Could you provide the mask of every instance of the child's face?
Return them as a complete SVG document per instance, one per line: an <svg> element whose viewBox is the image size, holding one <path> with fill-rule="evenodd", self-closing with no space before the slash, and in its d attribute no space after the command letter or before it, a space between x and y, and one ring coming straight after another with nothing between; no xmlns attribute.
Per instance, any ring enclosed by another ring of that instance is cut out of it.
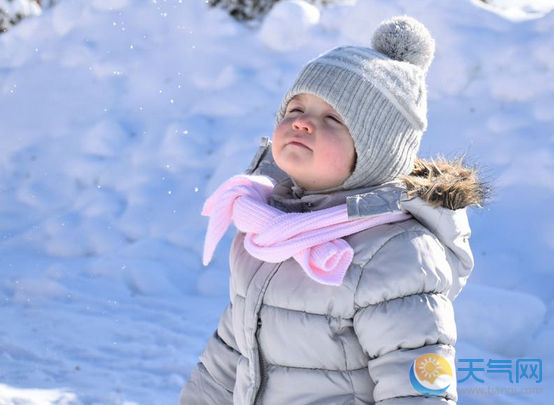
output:
<svg viewBox="0 0 554 405"><path fill-rule="evenodd" d="M296 181L299 185L307 190L321 190L341 185L351 174L354 164L356 155L353 140L346 125L340 116L333 107L319 97L309 94L301 94L294 97L288 104L285 116L275 129L273 136L272 154L278 166Z"/></svg>

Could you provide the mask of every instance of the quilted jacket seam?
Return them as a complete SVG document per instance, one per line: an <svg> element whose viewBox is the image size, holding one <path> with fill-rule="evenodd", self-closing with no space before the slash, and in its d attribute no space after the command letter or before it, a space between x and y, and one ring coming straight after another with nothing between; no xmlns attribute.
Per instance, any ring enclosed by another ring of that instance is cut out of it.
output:
<svg viewBox="0 0 554 405"><path fill-rule="evenodd" d="M275 305L268 304L264 302L262 306L267 307L273 308L278 310L295 312L304 314L309 315L317 316L327 318L339 319L344 320L351 320L352 318L353 317L348 317L334 316L324 313L320 314L320 313L309 312L302 310L290 308L286 308Z"/></svg>
<svg viewBox="0 0 554 405"><path fill-rule="evenodd" d="M224 385L213 375L212 374L203 362L201 362L203 365L207 373L210 375L214 382L224 389L226 391L232 394L233 394L233 391L231 391Z"/></svg>
<svg viewBox="0 0 554 405"><path fill-rule="evenodd" d="M383 248L395 239L410 233L417 234L418 236L429 235L429 233L421 230L417 230L407 229L399 225L394 225L402 229L402 231L393 235L381 244L375 251L367 261L365 261L361 267L360 275L356 284L356 287L354 291L354 308L356 313L360 308L368 307L366 306L359 306L356 302L357 293L359 289L359 285L363 276L363 274L368 265L374 257L376 257ZM380 303L393 300L398 298L402 298L407 296L420 294L421 293L414 293L408 294L404 296L395 297L387 300L382 300L375 304L369 304L372 305L377 305Z"/></svg>
<svg viewBox="0 0 554 405"><path fill-rule="evenodd" d="M280 364L279 364L268 362L267 364L271 366L284 368L291 369L305 370L320 371L328 372L345 373L349 373L356 372L364 370L367 370L367 366L364 366L359 368L348 370L343 370L331 369L315 367L305 367L291 366Z"/></svg>

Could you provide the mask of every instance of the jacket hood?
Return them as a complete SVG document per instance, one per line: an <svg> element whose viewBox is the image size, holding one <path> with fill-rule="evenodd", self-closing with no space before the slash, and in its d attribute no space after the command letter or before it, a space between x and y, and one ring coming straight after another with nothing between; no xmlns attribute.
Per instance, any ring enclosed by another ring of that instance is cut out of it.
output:
<svg viewBox="0 0 554 405"><path fill-rule="evenodd" d="M477 169L464 166L463 160L449 161L442 159L435 161L428 161L417 159L411 174L401 178L400 182L386 184L364 193L348 197L346 201L350 218L354 218L377 215L387 212L398 212L407 211L419 222L433 233L445 247L445 253L452 271L452 285L448 293L448 298L454 300L466 283L474 265L474 260L469 242L471 234L466 208L472 206L482 207L489 195L489 189L479 177Z"/></svg>
<svg viewBox="0 0 554 405"><path fill-rule="evenodd" d="M408 211L417 220L434 234L446 248L445 252L452 271L452 286L448 294L449 299L454 300L466 283L474 265L474 261L469 242L471 232L466 211L467 207L473 206L482 207L488 197L489 187L479 178L477 169L464 166L463 160L451 161L443 159L436 161L428 161L417 159L411 174L402 178L406 190L400 204L403 210Z"/></svg>

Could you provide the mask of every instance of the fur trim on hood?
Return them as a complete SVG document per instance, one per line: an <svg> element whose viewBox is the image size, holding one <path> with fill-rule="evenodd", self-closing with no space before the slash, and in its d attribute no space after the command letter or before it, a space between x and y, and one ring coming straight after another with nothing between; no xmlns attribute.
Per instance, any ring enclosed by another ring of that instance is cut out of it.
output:
<svg viewBox="0 0 554 405"><path fill-rule="evenodd" d="M490 193L489 187L480 179L476 168L464 166L463 158L455 161L451 161L441 158L436 161L428 161L417 158L414 164L414 168L411 174L401 178L407 189L408 197L418 196L432 206L443 207L453 210L474 206L483 207Z"/></svg>

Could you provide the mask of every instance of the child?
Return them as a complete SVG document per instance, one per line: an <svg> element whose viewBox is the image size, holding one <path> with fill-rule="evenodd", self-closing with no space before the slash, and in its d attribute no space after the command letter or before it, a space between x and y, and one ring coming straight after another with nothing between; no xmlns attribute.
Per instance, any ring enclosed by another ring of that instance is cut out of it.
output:
<svg viewBox="0 0 554 405"><path fill-rule="evenodd" d="M431 163L415 159L422 133L427 128L425 75L434 54L434 41L424 26L410 17L398 17L381 23L372 40L373 49L352 46L335 48L306 64L281 104L272 143L262 147L248 173L228 180L207 201L203 214L210 216L204 258L207 264L219 239L233 220L239 231L233 242L230 255L230 302L180 396L180 405L218 404L311 405L456 403L457 398L454 362L456 334L452 302L465 284L473 266L465 206L479 205L483 197L482 186L476 179L474 171L447 162ZM432 383L438 375L440 389L426 390L413 379L415 374ZM424 354L424 363L413 363Z"/></svg>

